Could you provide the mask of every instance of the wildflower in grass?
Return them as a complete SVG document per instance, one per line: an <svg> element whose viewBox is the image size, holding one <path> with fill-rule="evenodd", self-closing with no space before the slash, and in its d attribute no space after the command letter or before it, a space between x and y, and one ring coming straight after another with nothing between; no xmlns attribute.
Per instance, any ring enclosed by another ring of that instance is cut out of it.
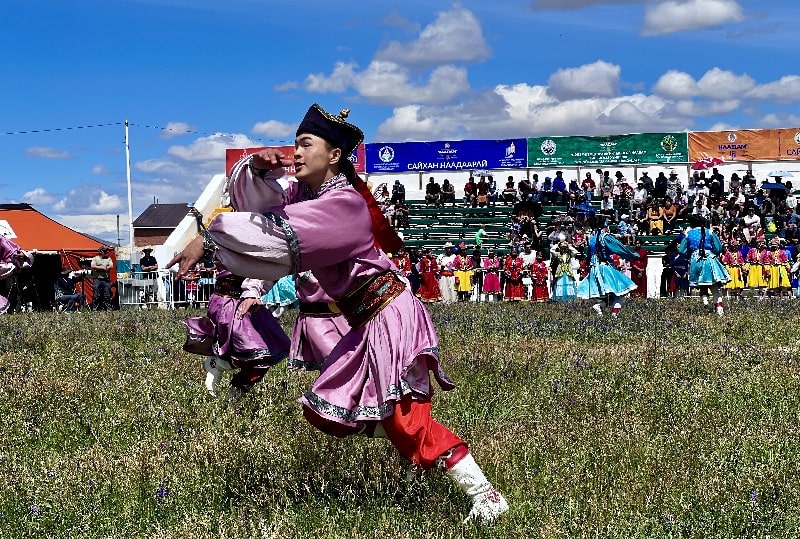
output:
<svg viewBox="0 0 800 539"><path fill-rule="evenodd" d="M755 502L757 501L757 497L758 495L756 491L752 491L750 495L750 500L751 502Z"/></svg>
<svg viewBox="0 0 800 539"><path fill-rule="evenodd" d="M167 498L169 494L169 488L163 485L160 485L157 490L156 493L156 497L159 501L163 500Z"/></svg>
<svg viewBox="0 0 800 539"><path fill-rule="evenodd" d="M32 515L38 516L40 513L40 508L36 505L35 504L30 506L30 511Z"/></svg>
<svg viewBox="0 0 800 539"><path fill-rule="evenodd" d="M667 523L671 525L675 523L675 519L673 515L672 514L668 514L667 513L666 518Z"/></svg>

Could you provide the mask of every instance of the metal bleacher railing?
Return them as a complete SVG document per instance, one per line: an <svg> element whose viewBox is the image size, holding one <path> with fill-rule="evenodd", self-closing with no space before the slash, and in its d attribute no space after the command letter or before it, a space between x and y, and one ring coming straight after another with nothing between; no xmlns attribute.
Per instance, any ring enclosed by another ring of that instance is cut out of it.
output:
<svg viewBox="0 0 800 539"><path fill-rule="evenodd" d="M215 282L214 277L207 277L193 276L188 279L175 280L175 273L169 270L159 270L155 272L145 272L135 271L118 279L118 291L121 309L180 308L200 308L206 306L213 291Z"/></svg>

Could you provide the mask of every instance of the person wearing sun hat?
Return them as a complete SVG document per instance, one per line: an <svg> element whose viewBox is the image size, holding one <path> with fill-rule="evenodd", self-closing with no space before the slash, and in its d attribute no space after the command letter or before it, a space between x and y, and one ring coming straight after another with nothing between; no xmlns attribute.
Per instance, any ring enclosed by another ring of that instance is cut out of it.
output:
<svg viewBox="0 0 800 539"><path fill-rule="evenodd" d="M205 241L217 245L216 258L222 265L240 274L270 280L311 270L325 292L329 294L352 328L330 353L312 387L300 398L306 420L321 430L338 438L358 434L387 437L403 456L424 469L439 467L473 500L468 519L492 520L509 509L507 502L484 476L468 449L466 442L431 417L432 377L444 391L455 388L439 364L437 336L429 313L394 270L394 265L381 249L376 249L371 216L364 198L352 185L359 180L348 158L364 138L360 129L346 121L347 114L331 115L315 104L307 112L296 133L294 159L296 178L312 193L309 199L262 213L235 212L220 214L210 223ZM271 173L293 162L278 149L265 149L249 157L249 165L267 181L278 181ZM170 262L179 264L179 273L187 271L198 260L204 239L200 236Z"/></svg>
<svg viewBox="0 0 800 539"><path fill-rule="evenodd" d="M92 258L90 267L92 271L93 286L92 305L94 310L106 310L110 308L111 296L111 271L114 263L108 254L110 248L106 246L102 245L98 248L98 255Z"/></svg>

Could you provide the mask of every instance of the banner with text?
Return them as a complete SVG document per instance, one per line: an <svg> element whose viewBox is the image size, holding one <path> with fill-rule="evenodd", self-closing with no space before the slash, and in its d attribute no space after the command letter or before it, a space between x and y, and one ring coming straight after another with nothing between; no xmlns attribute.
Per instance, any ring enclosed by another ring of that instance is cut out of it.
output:
<svg viewBox="0 0 800 539"><path fill-rule="evenodd" d="M789 128L785 129L762 129L707 132L689 132L689 155L691 160L695 161L708 157L720 157L725 161L778 160L800 160L800 128Z"/></svg>
<svg viewBox="0 0 800 539"><path fill-rule="evenodd" d="M498 169L527 168L526 139L517 139L420 142L382 143L366 144L367 173L424 171L427 172L457 170Z"/></svg>
<svg viewBox="0 0 800 539"><path fill-rule="evenodd" d="M250 155L266 148L267 147L253 147L255 148L238 149L230 148L226 149L226 159L225 174L228 176L233 165L245 155ZM360 174L365 172L365 145L361 143L350 157L350 161L354 164L355 171ZM294 146L276 146L271 147L280 150L285 156L292 157L294 154ZM285 167L287 175L292 176L296 173L293 165L289 167Z"/></svg>
<svg viewBox="0 0 800 539"><path fill-rule="evenodd" d="M528 167L545 167L577 165L629 164L648 163L679 163L688 161L688 145L686 133L648 133L638 134L603 136L576 136L536 137L527 139Z"/></svg>

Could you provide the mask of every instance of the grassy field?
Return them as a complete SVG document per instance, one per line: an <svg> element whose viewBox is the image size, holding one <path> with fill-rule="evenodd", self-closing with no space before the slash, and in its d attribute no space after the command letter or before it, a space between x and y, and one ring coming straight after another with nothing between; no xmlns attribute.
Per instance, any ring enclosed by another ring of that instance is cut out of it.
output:
<svg viewBox="0 0 800 539"><path fill-rule="evenodd" d="M744 301L732 304L723 320L708 312L696 301L630 301L619 320L592 318L588 305L472 304L430 307L440 335L443 368L458 384L457 390L434 397L434 415L469 442L477 461L510 502L512 510L493 527L461 524L470 504L440 471L412 473L386 440L328 438L305 423L297 399L313 380L313 373L293 374L281 364L237 406L205 394L200 361L182 351L184 312L158 311L67 314L33 313L0 317L0 537L312 538L585 537L800 537L800 344L797 330L800 302Z"/></svg>

